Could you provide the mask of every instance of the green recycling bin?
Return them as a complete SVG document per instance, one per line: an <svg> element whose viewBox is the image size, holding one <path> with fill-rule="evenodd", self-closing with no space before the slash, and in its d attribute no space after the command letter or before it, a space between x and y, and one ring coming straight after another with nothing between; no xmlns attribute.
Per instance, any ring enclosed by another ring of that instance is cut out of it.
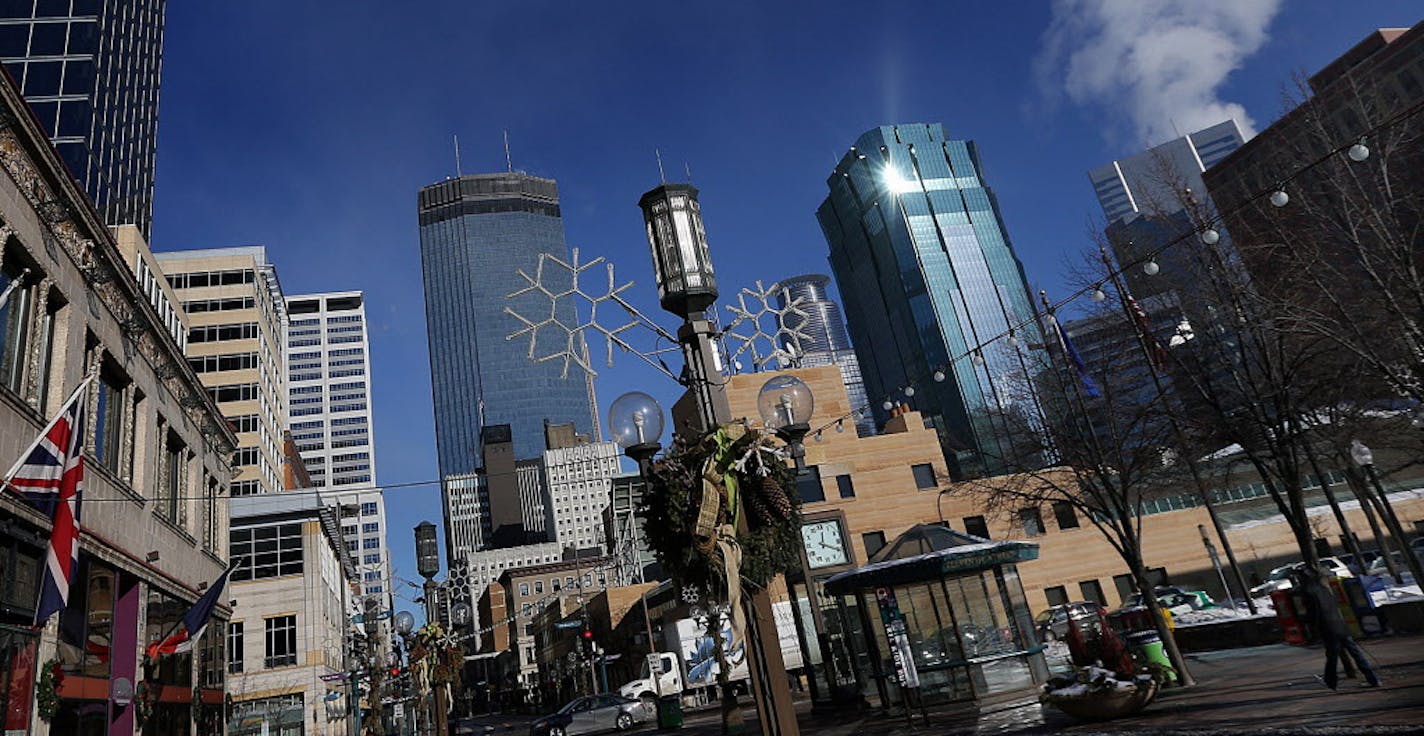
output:
<svg viewBox="0 0 1424 736"><path fill-rule="evenodd" d="M679 729L683 727L683 712L680 696L676 695L660 697L657 702L657 724L659 729Z"/></svg>
<svg viewBox="0 0 1424 736"><path fill-rule="evenodd" d="M1177 682L1177 675L1167 656L1160 636L1156 630L1146 630L1131 633L1125 637L1129 646L1140 654L1144 661L1161 666L1167 677L1168 682L1173 683Z"/></svg>

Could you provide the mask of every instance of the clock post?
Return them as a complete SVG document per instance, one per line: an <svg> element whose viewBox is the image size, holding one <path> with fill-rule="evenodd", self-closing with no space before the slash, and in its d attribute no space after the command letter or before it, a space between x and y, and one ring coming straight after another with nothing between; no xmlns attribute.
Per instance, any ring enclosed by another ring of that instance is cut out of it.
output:
<svg viewBox="0 0 1424 736"><path fill-rule="evenodd" d="M816 674L806 658L814 708L835 708L834 690L839 684L834 655L819 592L821 580L831 575L856 567L843 510L836 509L803 514L801 533L802 578L817 640L806 644L818 647L821 654L822 667L821 678L825 685L825 693L820 692ZM804 633L805 625L801 618L799 606L793 602L792 610L800 630Z"/></svg>

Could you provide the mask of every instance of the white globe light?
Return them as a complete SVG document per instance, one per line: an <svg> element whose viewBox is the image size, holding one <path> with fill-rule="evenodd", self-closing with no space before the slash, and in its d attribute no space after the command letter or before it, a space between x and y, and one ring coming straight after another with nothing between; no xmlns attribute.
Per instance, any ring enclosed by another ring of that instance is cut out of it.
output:
<svg viewBox="0 0 1424 736"><path fill-rule="evenodd" d="M395 626L398 632L403 634L407 634L414 628L415 618L410 612L402 611L396 614L394 618Z"/></svg>
<svg viewBox="0 0 1424 736"><path fill-rule="evenodd" d="M1091 294L1090 298L1094 302L1102 303L1106 298L1106 293L1100 288L1096 288Z"/></svg>
<svg viewBox="0 0 1424 736"><path fill-rule="evenodd" d="M843 420L837 422L835 429L836 433L842 433L845 431L844 424Z"/></svg>
<svg viewBox="0 0 1424 736"><path fill-rule="evenodd" d="M1348 155L1350 159L1356 162L1363 162L1370 156L1370 149L1363 143L1356 143L1348 149Z"/></svg>
<svg viewBox="0 0 1424 736"><path fill-rule="evenodd" d="M663 430L663 412L657 401L649 395L640 391L633 391L619 396L609 407L609 430L615 443L624 449L639 445L658 442Z"/></svg>
<svg viewBox="0 0 1424 736"><path fill-rule="evenodd" d="M1011 331L1007 339L1008 345L1016 347L1019 345L1020 341L1016 334Z"/></svg>
<svg viewBox="0 0 1424 736"><path fill-rule="evenodd" d="M946 374L941 370L936 370L933 374L933 380L938 383L943 382L946 378Z"/></svg>
<svg viewBox="0 0 1424 736"><path fill-rule="evenodd" d="M467 603L459 602L454 605L451 610L451 619L454 624L462 626L468 623L470 620L472 612L470 607Z"/></svg>
<svg viewBox="0 0 1424 736"><path fill-rule="evenodd" d="M767 427L774 430L791 425L808 423L813 414L814 400L810 388L798 378L788 375L780 375L769 379L758 392L757 403L758 411Z"/></svg>
<svg viewBox="0 0 1424 736"><path fill-rule="evenodd" d="M822 433L818 431L815 433L814 438L815 442L822 442L823 438Z"/></svg>
<svg viewBox="0 0 1424 736"><path fill-rule="evenodd" d="M904 394L908 397L913 397L916 391L913 386L907 386L904 390Z"/></svg>
<svg viewBox="0 0 1424 736"><path fill-rule="evenodd" d="M894 407L894 403L890 400L886 400L882 405L883 409L887 411L891 411Z"/></svg>
<svg viewBox="0 0 1424 736"><path fill-rule="evenodd" d="M1045 321L1049 326L1053 326L1057 325L1057 321L1056 316L1050 313L1045 316Z"/></svg>
<svg viewBox="0 0 1424 736"><path fill-rule="evenodd" d="M971 360L972 363L977 366L981 366L985 364L985 359L981 353L976 352L972 355Z"/></svg>
<svg viewBox="0 0 1424 736"><path fill-rule="evenodd" d="M1289 196L1284 190L1277 190L1270 195L1269 200L1272 205L1279 208L1287 205L1289 201Z"/></svg>
<svg viewBox="0 0 1424 736"><path fill-rule="evenodd" d="M1209 228L1202 231L1200 238L1202 242L1208 245L1213 245L1219 242L1220 238L1220 234L1214 229Z"/></svg>
<svg viewBox="0 0 1424 736"><path fill-rule="evenodd" d="M1160 267L1154 260L1150 260L1143 265L1143 270L1146 275L1152 276L1157 275L1160 271Z"/></svg>

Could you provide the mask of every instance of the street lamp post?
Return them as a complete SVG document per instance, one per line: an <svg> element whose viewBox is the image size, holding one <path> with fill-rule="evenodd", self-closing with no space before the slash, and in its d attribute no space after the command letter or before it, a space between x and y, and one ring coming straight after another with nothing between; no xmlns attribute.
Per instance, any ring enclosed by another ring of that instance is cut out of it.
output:
<svg viewBox="0 0 1424 736"><path fill-rule="evenodd" d="M1419 558L1412 553L1405 535L1375 468L1373 451L1357 438L1351 441L1350 452L1352 459L1364 472L1377 495L1383 518L1413 577L1416 584L1424 585L1424 575ZM1381 543L1381 551L1386 557L1387 565L1390 561L1388 547Z"/></svg>
<svg viewBox="0 0 1424 736"><path fill-rule="evenodd" d="M686 400L678 404L685 416L675 410L676 431L708 432L733 419L725 391L714 340L717 331L707 313L718 295L695 186L665 183L644 194L638 203L644 215L661 307L684 320L677 333L685 363L682 381L687 388ZM762 589L750 595L746 649L761 733L765 736L795 736L799 734L768 590ZM646 471L652 455L657 451L662 422L661 407L648 395L621 396L610 408L610 428L618 445ZM772 405L778 423L767 425L791 445L791 454L800 469L804 461L804 449L800 447L810 415L810 391L797 379L797 384L758 398L759 410L765 397ZM738 532L743 532L748 514L740 512Z"/></svg>

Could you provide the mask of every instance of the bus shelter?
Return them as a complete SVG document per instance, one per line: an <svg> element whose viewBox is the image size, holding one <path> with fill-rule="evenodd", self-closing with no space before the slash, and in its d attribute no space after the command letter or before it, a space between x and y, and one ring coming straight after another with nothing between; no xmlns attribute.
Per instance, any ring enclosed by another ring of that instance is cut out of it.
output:
<svg viewBox="0 0 1424 736"><path fill-rule="evenodd" d="M947 702L983 702L1022 696L1047 679L1048 671L1017 570L1017 564L1038 558L1038 544L1019 541L992 541L957 532L940 525L920 524L907 531L873 557L870 564L832 576L825 583L826 594L837 597L843 617L854 611L861 620L843 622L852 635L863 692L869 696L872 686L886 709Z"/></svg>

